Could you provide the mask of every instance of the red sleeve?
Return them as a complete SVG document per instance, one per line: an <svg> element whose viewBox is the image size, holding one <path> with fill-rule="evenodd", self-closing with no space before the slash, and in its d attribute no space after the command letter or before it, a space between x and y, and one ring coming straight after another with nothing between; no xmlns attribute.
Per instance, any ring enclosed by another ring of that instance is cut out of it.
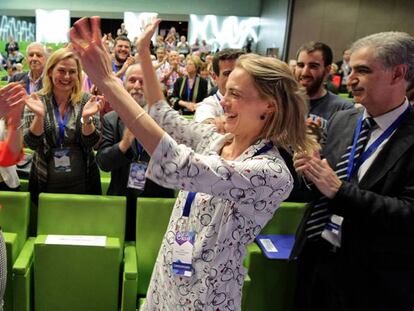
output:
<svg viewBox="0 0 414 311"><path fill-rule="evenodd" d="M23 158L24 155L23 148L19 154L15 154L11 152L9 147L7 141L2 141L4 142L0 142L0 166L9 166L13 165L17 163Z"/></svg>

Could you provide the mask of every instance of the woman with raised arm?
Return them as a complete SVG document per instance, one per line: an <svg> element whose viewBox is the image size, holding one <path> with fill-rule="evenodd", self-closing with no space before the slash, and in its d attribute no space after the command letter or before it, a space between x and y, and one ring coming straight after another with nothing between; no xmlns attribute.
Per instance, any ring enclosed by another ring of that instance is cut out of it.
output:
<svg viewBox="0 0 414 311"><path fill-rule="evenodd" d="M71 40L84 65L85 70L106 96L128 127L151 155L151 160L146 171L146 177L166 187L177 187L181 189L158 255L147 294L144 310L166 309L175 311L178 307L188 310L226 309L241 310L241 291L246 271L242 264L247 247L271 218L281 202L288 196L293 186L292 178L278 151L278 147L300 150L310 149L314 145L305 135L306 104L299 87L286 64L280 61L255 55L247 55L240 58L227 83L227 91L222 101L226 122L226 136L213 132L213 125L193 123L183 118L166 103L152 65L149 48L151 38L160 21L156 20L148 26L137 43L144 77L149 113L140 108L116 80L111 70L110 59L100 41L100 18L81 18L70 31Z"/></svg>

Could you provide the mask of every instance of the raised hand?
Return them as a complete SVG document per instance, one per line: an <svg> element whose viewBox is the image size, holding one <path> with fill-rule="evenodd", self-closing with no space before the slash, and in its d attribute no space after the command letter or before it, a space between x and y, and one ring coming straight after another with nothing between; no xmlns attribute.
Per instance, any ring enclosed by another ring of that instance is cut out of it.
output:
<svg viewBox="0 0 414 311"><path fill-rule="evenodd" d="M91 96L91 97L85 105L82 112L82 118L86 119L92 116L98 112L103 106L104 104L104 100L102 96Z"/></svg>
<svg viewBox="0 0 414 311"><path fill-rule="evenodd" d="M72 45L72 48L81 60L83 67L85 71L91 79L99 88L103 88L103 85L107 79L114 77L114 73L112 72L111 59L102 41L100 26L100 17L93 17L89 18L83 18L77 21L70 30L69 34Z"/></svg>
<svg viewBox="0 0 414 311"><path fill-rule="evenodd" d="M121 69L117 72L116 76L121 77L119 76L124 75L129 66L130 66L136 62L138 61L138 57L136 55L137 59L136 60L135 56L129 56L124 63Z"/></svg>
<svg viewBox="0 0 414 311"><path fill-rule="evenodd" d="M15 109L22 109L27 96L26 92L23 86L19 83L10 83L0 89L0 117L9 116L10 113L14 113ZM18 106L12 109L10 109L14 106Z"/></svg>
<svg viewBox="0 0 414 311"><path fill-rule="evenodd" d="M26 98L25 102L28 108L38 117L39 117L43 118L45 115L45 109L43 103L40 99L38 95L35 93L33 93L30 95L31 96Z"/></svg>
<svg viewBox="0 0 414 311"><path fill-rule="evenodd" d="M14 105L10 106L10 109L8 113L8 118L7 125L8 123L8 128L11 128L16 129L20 127L21 123L24 106L24 101L20 101Z"/></svg>
<svg viewBox="0 0 414 311"><path fill-rule="evenodd" d="M139 37L136 42L137 51L140 55L143 52L149 51L152 36L153 36L158 26L161 21L161 19L154 19L151 23L145 26L144 30Z"/></svg>

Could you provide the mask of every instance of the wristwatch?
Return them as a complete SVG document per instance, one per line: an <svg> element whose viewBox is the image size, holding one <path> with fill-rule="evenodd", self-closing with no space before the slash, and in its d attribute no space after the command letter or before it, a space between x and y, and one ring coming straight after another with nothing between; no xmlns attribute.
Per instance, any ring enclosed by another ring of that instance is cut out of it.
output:
<svg viewBox="0 0 414 311"><path fill-rule="evenodd" d="M83 117L82 116L80 120L81 124L84 124L88 125L92 124L93 120L93 117L92 116L88 116L90 117L85 121Z"/></svg>

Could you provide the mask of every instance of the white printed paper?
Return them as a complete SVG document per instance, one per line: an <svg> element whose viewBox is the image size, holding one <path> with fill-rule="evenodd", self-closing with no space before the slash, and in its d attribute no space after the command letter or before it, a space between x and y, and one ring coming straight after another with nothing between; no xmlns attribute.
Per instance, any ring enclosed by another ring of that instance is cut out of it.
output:
<svg viewBox="0 0 414 311"><path fill-rule="evenodd" d="M76 235L48 235L46 239L45 244L60 245L70 245L93 246L106 246L106 242L107 238L106 236L98 236Z"/></svg>
<svg viewBox="0 0 414 311"><path fill-rule="evenodd" d="M260 239L260 241L267 252L278 252L277 248L275 246L270 239Z"/></svg>

